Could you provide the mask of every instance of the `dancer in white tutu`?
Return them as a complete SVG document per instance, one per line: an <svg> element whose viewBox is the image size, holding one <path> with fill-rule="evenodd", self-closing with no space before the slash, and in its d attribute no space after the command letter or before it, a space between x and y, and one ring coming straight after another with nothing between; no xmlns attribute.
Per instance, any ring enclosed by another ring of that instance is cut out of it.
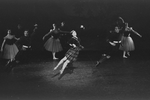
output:
<svg viewBox="0 0 150 100"><path fill-rule="evenodd" d="M4 38L4 40L1 47L2 57L4 59L5 59L9 60L7 64L13 61L14 59L15 61L15 57L19 50L18 49L15 43L15 42L17 39L14 34L13 36L12 33L10 29L7 31L7 34Z"/></svg>
<svg viewBox="0 0 150 100"><path fill-rule="evenodd" d="M68 41L70 42L68 42L71 47L67 52L66 51L65 57L63 57L54 69L55 71L62 63L63 65L61 71L60 69L60 74L62 74L65 69L66 68L68 64L72 64L75 60L76 61L77 58L79 54L79 51L83 49L84 47L80 45L80 43L77 36L77 34L74 30L72 31L71 32L71 33L73 37Z"/></svg>
<svg viewBox="0 0 150 100"><path fill-rule="evenodd" d="M133 40L130 35L131 34L133 33L139 36L139 37L143 37L141 35L132 29L132 27L128 27L128 23L125 23L125 29L123 35L121 39L121 44L119 48L121 50L123 50L123 58L127 58L127 56L130 56L130 51L136 50L135 49L135 48Z"/></svg>
<svg viewBox="0 0 150 100"><path fill-rule="evenodd" d="M51 30L45 35L44 34L43 40L44 40L46 36L50 35L51 37L45 42L44 46L47 51L51 51L53 56L54 61L55 60L59 58L55 58L57 57L55 56L57 51L58 52L59 52L63 50L61 45L59 37L60 37L60 34L58 33L60 33L58 28L54 23L53 25L53 29L49 29Z"/></svg>

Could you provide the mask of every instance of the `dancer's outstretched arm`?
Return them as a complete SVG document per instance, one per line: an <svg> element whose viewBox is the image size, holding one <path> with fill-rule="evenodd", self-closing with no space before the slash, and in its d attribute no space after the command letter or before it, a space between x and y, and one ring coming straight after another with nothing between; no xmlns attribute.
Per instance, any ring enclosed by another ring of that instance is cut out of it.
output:
<svg viewBox="0 0 150 100"><path fill-rule="evenodd" d="M46 36L47 36L51 33L52 29L50 29L50 31L46 34L43 36L43 40L44 40Z"/></svg>
<svg viewBox="0 0 150 100"><path fill-rule="evenodd" d="M1 53L3 51L4 45L6 40L4 39L1 46Z"/></svg>
<svg viewBox="0 0 150 100"><path fill-rule="evenodd" d="M139 33L132 29L132 26L131 29L130 27L131 31L140 37L141 37L143 36L139 34Z"/></svg>

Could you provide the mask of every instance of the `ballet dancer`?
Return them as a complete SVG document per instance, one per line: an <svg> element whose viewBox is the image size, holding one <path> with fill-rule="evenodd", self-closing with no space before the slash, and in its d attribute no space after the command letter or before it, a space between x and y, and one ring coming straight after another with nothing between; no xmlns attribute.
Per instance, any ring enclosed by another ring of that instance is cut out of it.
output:
<svg viewBox="0 0 150 100"><path fill-rule="evenodd" d="M76 61L77 58L79 54L79 51L83 49L83 48L82 44L81 46L79 40L78 39L76 31L73 30L71 31L72 37L69 41L70 42L68 42L71 47L66 53L65 55L60 61L57 65L58 66L54 67L54 71L55 70L62 64L63 64L61 71L60 69L60 73L61 75L67 66L69 64L74 63L72 62Z"/></svg>
<svg viewBox="0 0 150 100"><path fill-rule="evenodd" d="M120 43L121 43L121 39L119 38L123 35L120 33L120 30L118 26L116 26L114 30L109 32L109 35L106 40L106 43L110 45L106 46L108 47L107 50L108 51L105 55L105 53L101 55L103 56L99 59L101 60L98 60L95 66L96 67L107 59L108 59L113 55L111 54L115 52L114 51L118 50Z"/></svg>
<svg viewBox="0 0 150 100"><path fill-rule="evenodd" d="M59 59L57 58L56 57L56 52L59 52L63 50L62 46L60 42L60 38L59 40L60 36L59 28L55 25L57 24L53 24L53 29L49 29L51 30L45 35L44 34L43 40L44 40L46 36L50 35L50 38L45 42L44 46L47 51L51 51L52 52L53 60Z"/></svg>
<svg viewBox="0 0 150 100"><path fill-rule="evenodd" d="M119 49L123 51L123 58L129 58L126 56L130 56L130 51L134 51L135 49L134 42L130 35L131 34L135 34L139 36L140 37L142 37L142 35L141 35L137 32L134 30L133 29L133 28L128 26L128 23L125 23L125 29L123 35L121 39L121 44L119 48Z"/></svg>
<svg viewBox="0 0 150 100"><path fill-rule="evenodd" d="M11 62L15 60L15 57L19 50L18 49L15 43L16 39L17 40L19 39L14 36L16 35L12 35L12 33L10 29L8 31L7 29L7 34L4 38L3 42L1 46L2 58L4 59L8 59L8 61L6 65L6 66Z"/></svg>

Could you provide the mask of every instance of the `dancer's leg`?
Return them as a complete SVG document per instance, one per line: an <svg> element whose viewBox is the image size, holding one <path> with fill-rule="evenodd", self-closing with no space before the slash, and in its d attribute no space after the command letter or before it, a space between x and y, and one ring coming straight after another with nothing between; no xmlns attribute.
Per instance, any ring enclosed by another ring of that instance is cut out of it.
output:
<svg viewBox="0 0 150 100"><path fill-rule="evenodd" d="M123 58L127 58L126 53L126 51L123 51Z"/></svg>
<svg viewBox="0 0 150 100"><path fill-rule="evenodd" d="M111 58L110 57L109 55L103 54L102 55L102 56L100 60L98 61L97 62L95 66L96 67L107 59Z"/></svg>
<svg viewBox="0 0 150 100"><path fill-rule="evenodd" d="M130 56L130 52L128 50L127 55Z"/></svg>
<svg viewBox="0 0 150 100"><path fill-rule="evenodd" d="M54 60L58 59L58 57L57 59L55 55L57 54L54 52L52 53L53 57Z"/></svg>
<svg viewBox="0 0 150 100"><path fill-rule="evenodd" d="M59 61L59 62L55 68L54 66L54 70L55 70L66 60L68 59L65 57L63 58Z"/></svg>
<svg viewBox="0 0 150 100"><path fill-rule="evenodd" d="M70 62L69 60L66 60L63 65L62 69L60 70L60 74L62 74L65 69Z"/></svg>

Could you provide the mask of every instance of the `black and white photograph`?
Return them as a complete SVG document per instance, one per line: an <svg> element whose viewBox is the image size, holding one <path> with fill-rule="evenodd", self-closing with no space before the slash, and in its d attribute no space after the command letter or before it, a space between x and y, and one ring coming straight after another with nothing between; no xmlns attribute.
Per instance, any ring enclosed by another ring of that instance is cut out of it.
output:
<svg viewBox="0 0 150 100"><path fill-rule="evenodd" d="M150 100L150 0L0 0L0 100Z"/></svg>

